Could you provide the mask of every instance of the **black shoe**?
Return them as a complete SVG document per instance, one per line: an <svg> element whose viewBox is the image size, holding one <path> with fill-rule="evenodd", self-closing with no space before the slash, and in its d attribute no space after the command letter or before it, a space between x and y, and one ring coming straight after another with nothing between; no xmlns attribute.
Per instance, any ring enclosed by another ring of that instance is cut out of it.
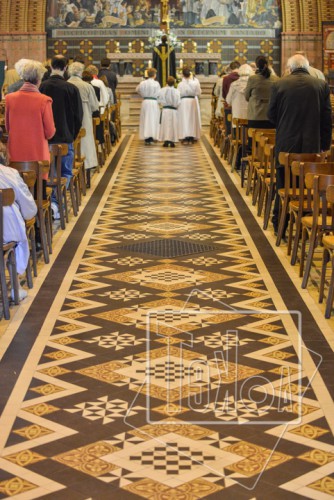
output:
<svg viewBox="0 0 334 500"><path fill-rule="evenodd" d="M168 143L166 140L163 145L163 147L168 147Z"/></svg>
<svg viewBox="0 0 334 500"><path fill-rule="evenodd" d="M175 148L175 143L174 142L170 142L170 146L171 148Z"/></svg>
<svg viewBox="0 0 334 500"><path fill-rule="evenodd" d="M145 145L150 145L150 140L149 139L145 139Z"/></svg>

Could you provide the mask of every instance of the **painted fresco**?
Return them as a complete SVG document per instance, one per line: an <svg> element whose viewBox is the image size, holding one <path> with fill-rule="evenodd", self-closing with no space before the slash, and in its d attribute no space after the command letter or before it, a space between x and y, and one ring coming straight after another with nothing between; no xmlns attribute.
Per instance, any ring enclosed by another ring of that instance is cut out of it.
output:
<svg viewBox="0 0 334 500"><path fill-rule="evenodd" d="M160 8L161 2L157 0L138 0L134 1L122 0L49 0L47 15L47 28L116 28L124 27L129 28L157 28L160 24ZM216 26L255 28L280 28L280 0L169 0L169 8L170 26L175 28L192 27L218 27Z"/></svg>

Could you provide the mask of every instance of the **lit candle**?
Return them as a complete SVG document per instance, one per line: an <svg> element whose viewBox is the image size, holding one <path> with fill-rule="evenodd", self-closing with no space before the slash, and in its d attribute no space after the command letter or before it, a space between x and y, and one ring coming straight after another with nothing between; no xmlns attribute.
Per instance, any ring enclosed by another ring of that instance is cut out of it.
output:
<svg viewBox="0 0 334 500"><path fill-rule="evenodd" d="M210 50L210 42L207 42L207 49Z"/></svg>
<svg viewBox="0 0 334 500"><path fill-rule="evenodd" d="M148 68L152 68L152 62L150 59L148 62Z"/></svg>
<svg viewBox="0 0 334 500"><path fill-rule="evenodd" d="M183 67L183 59L180 59L180 69L184 68Z"/></svg>
<svg viewBox="0 0 334 500"><path fill-rule="evenodd" d="M132 42L130 42L128 43L129 51L133 50L132 49Z"/></svg>

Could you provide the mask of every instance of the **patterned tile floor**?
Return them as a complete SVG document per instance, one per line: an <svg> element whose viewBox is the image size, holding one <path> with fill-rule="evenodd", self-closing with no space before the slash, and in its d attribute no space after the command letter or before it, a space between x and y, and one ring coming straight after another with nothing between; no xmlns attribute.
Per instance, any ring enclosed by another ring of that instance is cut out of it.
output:
<svg viewBox="0 0 334 500"><path fill-rule="evenodd" d="M332 351L325 338L321 321L316 320L307 306L310 297L300 295L290 270L281 261L248 208L232 178L224 170L206 138L192 147L180 146L170 151L158 146L146 148L134 137L126 136L73 229L59 251L53 265L22 320L11 326L17 330L0 363L0 450L0 497L60 499L150 499L159 500L303 498L326 499L334 495L333 401Z"/></svg>

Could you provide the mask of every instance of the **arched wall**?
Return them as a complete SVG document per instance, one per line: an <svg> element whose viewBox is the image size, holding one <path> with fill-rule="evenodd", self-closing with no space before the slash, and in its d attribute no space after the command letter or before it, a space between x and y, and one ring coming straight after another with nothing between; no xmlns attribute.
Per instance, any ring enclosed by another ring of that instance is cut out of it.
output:
<svg viewBox="0 0 334 500"><path fill-rule="evenodd" d="M0 58L7 61L9 68L21 57L29 57L41 60L44 60L46 56L46 43L45 20L47 0L0 0Z"/></svg>
<svg viewBox="0 0 334 500"><path fill-rule="evenodd" d="M282 17L283 27L281 44L282 50L282 66L284 68L287 58L297 50L301 50L305 51L312 65L322 69L322 56L323 52L322 31L322 21L334 21L334 0L282 0Z"/></svg>
<svg viewBox="0 0 334 500"><path fill-rule="evenodd" d="M0 57L7 60L10 66L21 57L32 57L42 60L46 58L46 38L45 27L47 0L0 0ZM334 20L334 0L281 0L282 18L283 25L282 34L282 64L284 65L287 57L296 50L305 50L312 63L319 67L322 53L322 21Z"/></svg>

